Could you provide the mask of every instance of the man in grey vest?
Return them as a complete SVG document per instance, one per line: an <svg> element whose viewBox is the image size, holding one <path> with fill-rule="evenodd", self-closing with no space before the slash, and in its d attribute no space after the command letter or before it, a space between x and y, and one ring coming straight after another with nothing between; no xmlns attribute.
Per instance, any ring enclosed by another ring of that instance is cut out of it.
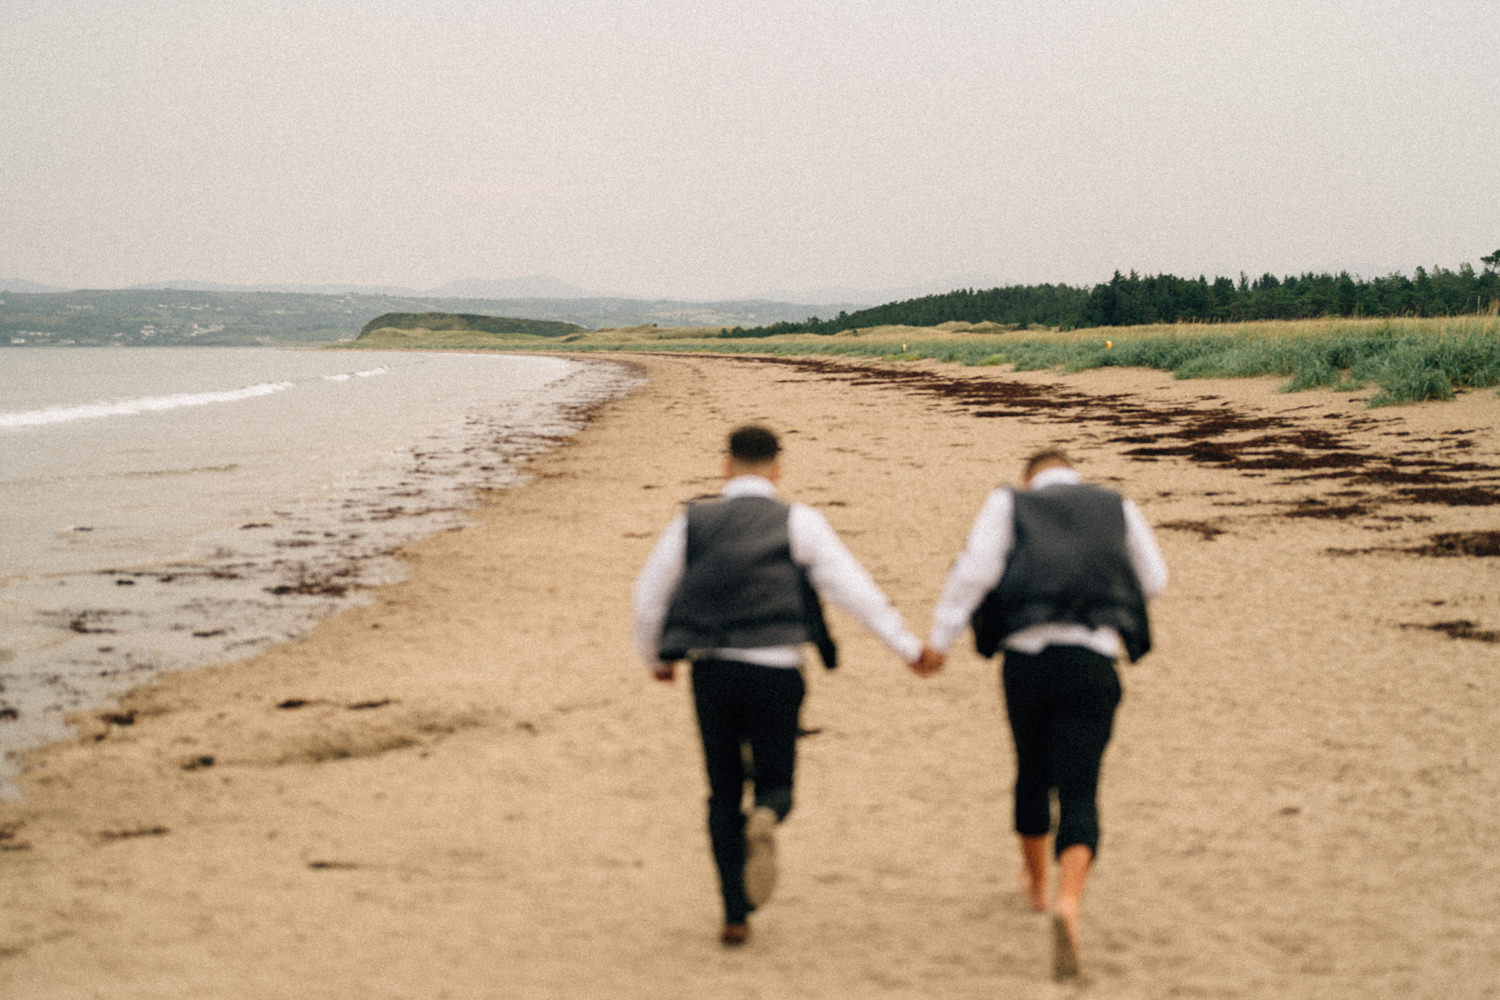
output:
<svg viewBox="0 0 1500 1000"><path fill-rule="evenodd" d="M1135 662L1151 648L1146 603L1164 590L1168 572L1151 529L1135 503L1110 490L1084 483L1063 452L1048 448L1026 461L1023 490L998 489L987 498L947 579L935 612L928 644L943 653L971 625L979 652L986 657L1003 648L1002 683L1017 756L1013 817L1023 853L1023 887L1033 910L1048 911L1048 840L1052 830L1051 795L1058 794L1058 823L1053 848L1059 871L1057 898L1053 907L1054 975L1061 979L1078 975L1079 913L1087 876L1098 849L1097 784L1121 689L1113 661L1123 655Z"/></svg>
<svg viewBox="0 0 1500 1000"><path fill-rule="evenodd" d="M802 669L804 643L815 642L827 667L834 667L836 651L823 623L819 598L831 599L868 627L919 674L932 673L941 663L907 627L886 596L836 535L822 514L803 504L782 502L776 495L780 447L774 433L749 425L730 434L723 492L719 499L692 503L667 526L652 551L634 587L634 639L639 654L659 681L672 682L680 659L691 662L694 700L709 784L708 825L724 908L723 944L736 946L748 940L748 914L768 899L776 882L774 829L791 811L800 708L805 690ZM748 820L741 807L748 773L753 785L753 808Z"/></svg>

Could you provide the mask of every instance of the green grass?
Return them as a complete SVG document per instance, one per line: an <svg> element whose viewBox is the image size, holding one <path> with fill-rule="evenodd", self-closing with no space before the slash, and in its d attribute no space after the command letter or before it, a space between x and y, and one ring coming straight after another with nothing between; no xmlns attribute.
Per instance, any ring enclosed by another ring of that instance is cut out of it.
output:
<svg viewBox="0 0 1500 1000"><path fill-rule="evenodd" d="M559 341L523 333L493 333L465 329L381 328L351 341L344 341L331 346L338 349L394 349L511 350L529 347L536 349L549 349Z"/></svg>
<svg viewBox="0 0 1500 1000"><path fill-rule="evenodd" d="M1265 377L1284 378L1283 390L1333 389L1343 391L1376 390L1366 403L1373 407L1451 398L1457 392L1500 385L1500 316L1472 316L1436 319L1330 320L1212 325L1183 325L1060 331L973 332L906 328L879 328L830 336L794 335L749 339L730 339L673 331L657 340L634 329L615 337L605 330L545 343L547 351L617 351L837 356L898 361L926 359L962 365L1011 365L1016 371L1055 370L1074 372L1103 367L1139 367L1171 372L1179 379ZM534 350L540 345L535 341L488 345L493 349Z"/></svg>

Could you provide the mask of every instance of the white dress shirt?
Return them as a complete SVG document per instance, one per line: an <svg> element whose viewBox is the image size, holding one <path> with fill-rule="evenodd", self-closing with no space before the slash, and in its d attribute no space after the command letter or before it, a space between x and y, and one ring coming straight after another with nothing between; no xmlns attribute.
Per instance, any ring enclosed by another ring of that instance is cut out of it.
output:
<svg viewBox="0 0 1500 1000"><path fill-rule="evenodd" d="M811 583L821 598L834 603L855 617L909 664L921 657L922 641L905 627L903 619L877 584L838 537L822 513L801 503L792 503L789 510L788 527L792 560L807 570ZM638 654L651 668L659 665L658 646L667 609L686 568L686 514L680 512L663 531L638 577L633 591L634 641ZM728 659L770 667L797 668L804 662L801 644L747 649L720 649L693 651L695 656ZM773 482L763 477L745 474L729 480L721 494L726 499L745 496L777 497Z"/></svg>
<svg viewBox="0 0 1500 1000"><path fill-rule="evenodd" d="M991 493L976 516L965 546L950 571L934 613L928 645L944 653L969 626L974 611L1000 580L1014 542L1013 502L1010 490L1001 488ZM1078 645L1112 658L1124 654L1123 640L1113 627L1094 628L1070 623L1044 623L1015 632L1004 639L1004 647L1035 655L1049 645ZM1144 598L1149 601L1163 592L1167 582L1168 570L1150 526L1136 505L1127 498L1123 500L1127 551ZM1062 466L1045 469L1032 478L1030 488L1084 482L1076 470Z"/></svg>

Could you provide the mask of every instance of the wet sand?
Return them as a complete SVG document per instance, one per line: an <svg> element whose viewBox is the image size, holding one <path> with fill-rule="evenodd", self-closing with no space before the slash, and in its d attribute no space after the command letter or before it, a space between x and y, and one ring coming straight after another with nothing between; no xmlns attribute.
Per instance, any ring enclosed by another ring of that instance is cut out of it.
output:
<svg viewBox="0 0 1500 1000"><path fill-rule="evenodd" d="M411 546L409 578L251 662L166 677L81 722L80 737L33 754L20 803L0 803L0 995L23 997L971 997L1091 994L1112 997L1495 997L1500 977L1500 778L1499 395L1484 390L1449 402L1368 411L1360 393L1278 393L1268 380L1179 382L1154 371L1042 373L802 358L638 357L650 384L603 409L568 445L532 460L530 485L491 495L470 526ZM819 506L921 634L947 569L982 498L1042 442L1069 447L1085 474L1131 494L1157 529L1173 578L1154 611L1157 651L1131 668L1100 795L1105 838L1083 915L1083 983L1049 983L1050 926L1019 898L1008 798L1011 758L993 665L960 645L942 675L921 681L850 620L833 613L844 666L810 671L796 810L781 830L782 881L744 949L722 949L688 686L653 684L629 649L629 586L677 502L715 488L724 431L755 419L784 433L786 495Z"/></svg>

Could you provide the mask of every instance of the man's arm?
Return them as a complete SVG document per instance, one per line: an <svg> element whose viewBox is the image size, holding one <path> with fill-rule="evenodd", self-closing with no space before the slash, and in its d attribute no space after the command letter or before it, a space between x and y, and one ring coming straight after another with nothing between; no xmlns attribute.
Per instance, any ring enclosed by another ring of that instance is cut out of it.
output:
<svg viewBox="0 0 1500 1000"><path fill-rule="evenodd" d="M807 568L810 581L820 597L832 602L855 617L910 665L928 667L932 661L925 655L923 642L907 629L901 616L884 592L839 538L822 513L801 504L793 504L788 525L793 559Z"/></svg>
<svg viewBox="0 0 1500 1000"><path fill-rule="evenodd" d="M658 655L661 632L670 601L684 575L686 556L686 517L680 513L669 524L658 539L634 585L633 594L633 639L638 654L660 679L669 680L672 675L671 667L661 663Z"/></svg>
<svg viewBox="0 0 1500 1000"><path fill-rule="evenodd" d="M1146 519L1135 503L1127 498L1123 504L1126 523L1126 541L1128 554L1144 598L1149 601L1159 596L1165 589L1168 578L1168 570L1155 536Z"/></svg>
<svg viewBox="0 0 1500 1000"><path fill-rule="evenodd" d="M1008 554L1013 544L1012 496L1009 490L1001 489L992 492L981 507L969 532L965 546L953 563L934 611L929 643L936 650L945 653L970 625L973 614L985 597L1000 582Z"/></svg>

